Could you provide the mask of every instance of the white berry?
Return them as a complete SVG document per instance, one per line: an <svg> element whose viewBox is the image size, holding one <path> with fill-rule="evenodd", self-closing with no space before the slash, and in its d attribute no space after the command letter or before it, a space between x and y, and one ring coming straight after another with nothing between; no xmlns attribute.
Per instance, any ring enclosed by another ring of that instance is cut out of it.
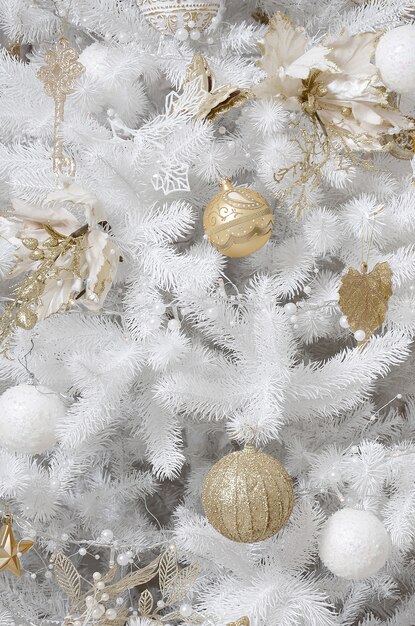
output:
<svg viewBox="0 0 415 626"><path fill-rule="evenodd" d="M364 330L357 330L354 334L355 339L360 342L364 340L366 338L366 334Z"/></svg>
<svg viewBox="0 0 415 626"><path fill-rule="evenodd" d="M117 557L117 563L122 566L124 566L128 564L129 560L128 556L124 553L120 553Z"/></svg>
<svg viewBox="0 0 415 626"><path fill-rule="evenodd" d="M187 603L182 603L184 604L180 605L179 612L182 617L188 617L192 614L193 610L191 605Z"/></svg>
<svg viewBox="0 0 415 626"><path fill-rule="evenodd" d="M346 316L341 316L339 320L339 323L341 327L346 329L349 328L349 324Z"/></svg>

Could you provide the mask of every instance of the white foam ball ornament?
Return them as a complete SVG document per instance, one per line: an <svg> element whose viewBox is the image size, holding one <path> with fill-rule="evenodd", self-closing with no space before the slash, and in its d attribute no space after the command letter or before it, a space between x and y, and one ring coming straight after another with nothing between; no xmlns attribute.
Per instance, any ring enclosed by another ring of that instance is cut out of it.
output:
<svg viewBox="0 0 415 626"><path fill-rule="evenodd" d="M387 88L399 94L409 94L415 92L415 24L408 24L393 29L385 33L380 39L377 45L375 57L375 63L378 68L383 82Z"/></svg>
<svg viewBox="0 0 415 626"><path fill-rule="evenodd" d="M86 69L87 74L96 80L108 79L109 70L108 60L109 52L109 46L96 42L85 48L79 56L79 60Z"/></svg>
<svg viewBox="0 0 415 626"><path fill-rule="evenodd" d="M65 406L59 396L53 391L43 386L37 386L26 384L20 384L5 391L0 397L0 445L16 453L31 454L43 453L56 443L56 428L58 420L62 418L65 413Z"/></svg>
<svg viewBox="0 0 415 626"><path fill-rule="evenodd" d="M348 508L344 508L333 514L327 521L321 533L319 549L319 555L323 563L333 574L348 580L360 580L374 575L384 566L390 554L391 544L389 536L382 522L370 511Z"/></svg>

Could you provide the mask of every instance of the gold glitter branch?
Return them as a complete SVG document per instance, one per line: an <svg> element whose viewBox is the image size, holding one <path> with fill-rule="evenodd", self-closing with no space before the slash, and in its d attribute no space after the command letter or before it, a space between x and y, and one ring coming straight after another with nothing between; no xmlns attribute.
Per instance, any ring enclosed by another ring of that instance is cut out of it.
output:
<svg viewBox="0 0 415 626"><path fill-rule="evenodd" d="M7 305L0 321L0 345L8 338L16 326L29 330L35 326L38 320L35 310L41 296L45 290L46 282L52 279L57 280L60 272L69 272L75 276L80 276L80 255L85 245L84 241L89 229L86 224L68 236L62 235L49 226L44 224L43 228L51 236L42 243L32 237L22 238L22 243L27 249L32 251L30 256L31 260L40 262L37 268L27 275L15 290L13 301ZM65 263L63 267L58 266L57 261L63 258L67 253L71 253L70 262Z"/></svg>
<svg viewBox="0 0 415 626"><path fill-rule="evenodd" d="M294 139L303 154L302 160L294 162L291 166L279 169L274 175L275 182L279 184L289 175L294 179L286 188L279 191L279 195L282 200L286 200L297 191L298 195L290 206L290 210L295 212L297 219L308 206L307 190L308 186L313 190L318 188L322 181L324 168L331 160L337 160L338 166L338 171L348 172L354 167L360 167L370 171L374 166L366 159L359 156L348 146L347 138L342 135L334 125L323 125L316 114L309 118L312 125L311 131L304 128L300 129L301 138Z"/></svg>
<svg viewBox="0 0 415 626"><path fill-rule="evenodd" d="M73 158L64 154L63 147L63 140L61 132L61 126L64 119L64 113L66 97L71 93L75 81L85 70L84 66L78 62L78 55L75 49L70 46L70 42L62 35L56 45L55 50L48 50L45 55L46 65L41 67L38 73L39 79L44 82L45 93L54 98L55 104L54 134L53 151L53 168L55 173L74 176L75 172L75 162Z"/></svg>

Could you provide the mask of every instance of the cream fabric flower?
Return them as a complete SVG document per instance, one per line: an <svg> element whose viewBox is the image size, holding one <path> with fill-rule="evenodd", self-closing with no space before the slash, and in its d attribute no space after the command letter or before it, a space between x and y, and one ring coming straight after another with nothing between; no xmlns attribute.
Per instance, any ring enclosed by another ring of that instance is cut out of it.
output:
<svg viewBox="0 0 415 626"><path fill-rule="evenodd" d="M108 233L100 228L97 222L105 220L102 208L96 197L74 183L49 195L44 206L34 206L19 199L12 200L14 213L0 222L0 236L5 237L16 249L16 261L13 269L8 277L12 278L35 271L42 259L33 258L33 248L28 248L24 242L31 239L38 242L36 250L44 248L44 243L52 238L45 228L45 225L60 235L70 237L80 229L82 235L77 237L77 246L69 249L56 257L53 262L53 268L45 279L43 287L33 305L33 310L39 321L57 312L75 298L80 301L90 310L97 311L101 308L115 277L119 261L119 252L115 243ZM83 208L85 215L85 226L72 213L62 206L63 203L77 205ZM55 248L51 246L50 251L53 257Z"/></svg>
<svg viewBox="0 0 415 626"><path fill-rule="evenodd" d="M341 136L350 148L361 150L381 149L382 145L381 136L411 127L411 122L388 103L386 91L378 76L376 67L371 62L378 37L377 33L361 33L353 36L345 32L338 38L326 37L322 44L306 50L308 42L303 29L295 28L289 19L278 12L270 21L269 29L259 47L263 55L258 64L268 76L254 90L257 97L280 97L289 110L301 110L324 125L329 134Z"/></svg>

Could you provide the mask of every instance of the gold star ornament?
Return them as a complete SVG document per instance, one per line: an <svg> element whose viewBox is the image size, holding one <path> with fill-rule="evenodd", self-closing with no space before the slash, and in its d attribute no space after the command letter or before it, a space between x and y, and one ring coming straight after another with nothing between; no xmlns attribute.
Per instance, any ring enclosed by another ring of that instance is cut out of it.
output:
<svg viewBox="0 0 415 626"><path fill-rule="evenodd" d="M2 517L2 525L0 529L0 571L9 569L14 575L19 576L21 575L20 556L27 552L33 545L33 541L26 539L22 539L16 542L12 528L12 516L7 514Z"/></svg>

